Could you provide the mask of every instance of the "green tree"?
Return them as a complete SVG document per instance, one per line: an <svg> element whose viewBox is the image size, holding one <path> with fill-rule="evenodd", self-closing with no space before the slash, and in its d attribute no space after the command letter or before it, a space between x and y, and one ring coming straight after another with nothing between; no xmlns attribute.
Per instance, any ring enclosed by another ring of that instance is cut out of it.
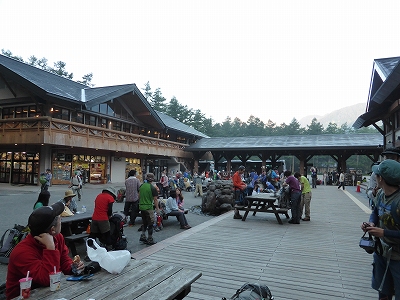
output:
<svg viewBox="0 0 400 300"><path fill-rule="evenodd" d="M77 81L77 82L85 85L89 87L93 87L94 85L95 84L91 84L92 79L93 77L93 73L88 73L90 74L87 74L82 77L82 81Z"/></svg>
<svg viewBox="0 0 400 300"><path fill-rule="evenodd" d="M252 114L247 121L248 122L242 125L244 125L243 132L246 136L261 136L265 135L265 125L258 117L254 117Z"/></svg>
<svg viewBox="0 0 400 300"><path fill-rule="evenodd" d="M19 61L24 62L23 58L21 56L17 56L13 55L11 51L10 50L6 50L2 49L2 51L1 49L2 55L12 58Z"/></svg>
<svg viewBox="0 0 400 300"><path fill-rule="evenodd" d="M275 123L269 119L266 125L265 130L267 136L271 136L276 135L276 123Z"/></svg>
<svg viewBox="0 0 400 300"><path fill-rule="evenodd" d="M149 97L151 100L150 102L152 107L156 110L162 112L166 112L166 108L167 106L165 102L166 102L166 98L164 97L163 96L161 91L160 88L157 88L155 92L154 92L152 96L149 96L152 94L148 93L149 94L145 95L145 97ZM148 92L150 91L146 91Z"/></svg>
<svg viewBox="0 0 400 300"><path fill-rule="evenodd" d="M319 122L318 122L316 118L313 118L311 124L309 125L307 125L307 129L305 133L308 135L315 135L322 134L324 130L323 125Z"/></svg>
<svg viewBox="0 0 400 300"><path fill-rule="evenodd" d="M153 95L150 85L149 81L146 82L148 83L146 83L144 88L142 88L143 93L144 91L144 96L149 103L150 103L152 107L153 105ZM161 91L160 92L161 94Z"/></svg>
<svg viewBox="0 0 400 300"><path fill-rule="evenodd" d="M73 78L73 73L68 73L65 68L66 67L66 63L61 61L58 61L54 63L54 68L50 68L49 66L48 71L50 72L66 78L71 79Z"/></svg>
<svg viewBox="0 0 400 300"><path fill-rule="evenodd" d="M337 134L341 133L341 129L338 127L336 123L334 123L330 122L326 128L323 133L328 134Z"/></svg>

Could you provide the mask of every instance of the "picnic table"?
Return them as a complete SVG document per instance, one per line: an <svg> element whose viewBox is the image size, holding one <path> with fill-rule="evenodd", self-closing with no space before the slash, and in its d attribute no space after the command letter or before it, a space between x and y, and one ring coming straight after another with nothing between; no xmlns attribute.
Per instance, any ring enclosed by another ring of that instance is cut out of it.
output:
<svg viewBox="0 0 400 300"><path fill-rule="evenodd" d="M242 206L235 205L235 208L240 211L245 211L241 221L245 221L250 211L252 211L254 217L257 212L271 213L275 214L275 216L279 224L283 224L279 214L282 214L289 218L288 212L288 208L282 208L278 207L275 203L278 197L273 194L269 193L262 193L250 196L244 197L248 205Z"/></svg>
<svg viewBox="0 0 400 300"><path fill-rule="evenodd" d="M85 231L92 217L93 212L78 212L71 216L65 217L61 217L61 231L65 239L66 244L71 251L73 257L77 254L75 243L80 241L88 237L90 235Z"/></svg>
<svg viewBox="0 0 400 300"><path fill-rule="evenodd" d="M124 300L128 299L149 300L163 300L182 299L190 292L192 283L203 275L201 272L184 268L178 265L173 265L161 262L154 262L150 260L131 260L128 265L124 268L120 274L111 274L102 269L102 270L86 281L67 281L68 276L63 276L60 290L55 292L51 292L49 287L44 287L32 290L31 295L32 299L94 299L98 300L103 299Z"/></svg>

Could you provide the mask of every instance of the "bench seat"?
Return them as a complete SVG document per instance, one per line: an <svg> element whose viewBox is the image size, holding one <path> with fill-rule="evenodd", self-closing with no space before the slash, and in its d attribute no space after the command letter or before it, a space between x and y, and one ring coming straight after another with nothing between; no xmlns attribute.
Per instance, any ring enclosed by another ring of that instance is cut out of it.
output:
<svg viewBox="0 0 400 300"><path fill-rule="evenodd" d="M72 255L73 256L77 255L77 251L76 249L75 242L79 242L78 241L86 238L89 237L89 234L85 232L84 233L71 235L69 236L65 236L64 238L67 246L70 248Z"/></svg>

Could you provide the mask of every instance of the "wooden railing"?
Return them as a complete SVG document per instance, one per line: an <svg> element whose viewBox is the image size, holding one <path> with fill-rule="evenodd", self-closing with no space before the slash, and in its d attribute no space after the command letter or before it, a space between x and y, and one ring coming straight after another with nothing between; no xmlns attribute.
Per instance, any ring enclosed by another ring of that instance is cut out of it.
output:
<svg viewBox="0 0 400 300"><path fill-rule="evenodd" d="M148 149L158 149L157 154L164 154L167 149L168 155L172 156L171 150L178 157L189 157L191 154L182 150L189 145L176 142L129 133L77 123L49 117L39 117L37 118L26 118L4 119L0 119L0 132L2 133L4 144L8 140L13 143L24 143L28 144L37 143L64 144L67 146L72 146L90 148L96 148L115 151L139 152L150 154ZM60 139L67 134L68 139ZM62 140L63 143L56 142Z"/></svg>

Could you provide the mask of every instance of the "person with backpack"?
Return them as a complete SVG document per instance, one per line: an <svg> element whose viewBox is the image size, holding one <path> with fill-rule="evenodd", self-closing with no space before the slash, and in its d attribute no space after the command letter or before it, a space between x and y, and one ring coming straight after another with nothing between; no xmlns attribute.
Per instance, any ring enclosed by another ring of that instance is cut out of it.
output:
<svg viewBox="0 0 400 300"><path fill-rule="evenodd" d="M146 176L146 182L141 185L139 189L139 208L141 212L142 221L143 223L142 228L142 232L139 241L143 243L148 245L152 245L156 243L153 238L153 225L155 221L154 214L154 206L158 216L160 212L158 201L158 192L156 188L153 184L154 180L154 174L149 172ZM146 238L146 228L148 235Z"/></svg>
<svg viewBox="0 0 400 300"><path fill-rule="evenodd" d="M377 193L375 200L375 206L370 216L369 221L362 224L361 229L378 239L382 246L382 251L375 251L373 254L373 263L372 288L378 291L380 300L390 300L394 295L396 299L400 299L400 163L394 160L386 159L378 165L372 166L372 171L376 174L377 184L380 189Z"/></svg>
<svg viewBox="0 0 400 300"><path fill-rule="evenodd" d="M74 193L74 194L78 195L78 201L81 201L81 197L82 181L80 175L80 171L77 170L74 172L74 176L71 177L70 182L70 187Z"/></svg>
<svg viewBox="0 0 400 300"><path fill-rule="evenodd" d="M46 169L46 172L41 174L39 178L39 182L41 183L41 192L46 191L47 191L51 183L52 178L52 174L50 169Z"/></svg>
<svg viewBox="0 0 400 300"><path fill-rule="evenodd" d="M104 240L106 241L110 239L110 224L109 219L112 217L113 205L117 196L117 192L115 188L110 186L104 189L103 189L101 193L96 197L95 201L94 212L93 212L89 238Z"/></svg>
<svg viewBox="0 0 400 300"><path fill-rule="evenodd" d="M64 237L61 233L61 219L60 215L64 210L64 203L57 202L51 206L45 206L38 208L31 213L28 220L30 232L13 250L10 256L7 273L6 286L6 293L7 299L14 299L20 295L20 285L19 280L26 277L28 270L32 281L32 289L43 286L50 286L49 274L54 272L54 268L66 274L72 274L75 269L79 272L83 271L85 267L83 261L75 262L70 258L68 248L65 243Z"/></svg>

